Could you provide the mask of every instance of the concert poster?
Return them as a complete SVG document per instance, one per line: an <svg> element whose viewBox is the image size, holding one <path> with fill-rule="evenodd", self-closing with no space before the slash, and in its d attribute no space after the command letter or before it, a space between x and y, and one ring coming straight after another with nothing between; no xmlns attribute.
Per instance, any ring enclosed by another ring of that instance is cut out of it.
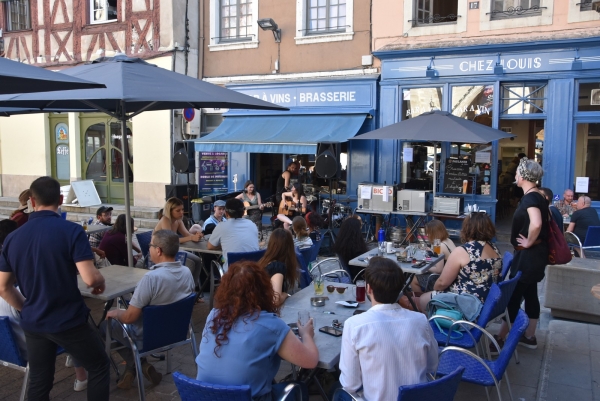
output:
<svg viewBox="0 0 600 401"><path fill-rule="evenodd" d="M227 193L228 189L228 173L227 169L228 163L227 157L228 153L224 152L199 152L199 164L198 168L199 172L199 180L198 184L199 196L215 195L221 193Z"/></svg>

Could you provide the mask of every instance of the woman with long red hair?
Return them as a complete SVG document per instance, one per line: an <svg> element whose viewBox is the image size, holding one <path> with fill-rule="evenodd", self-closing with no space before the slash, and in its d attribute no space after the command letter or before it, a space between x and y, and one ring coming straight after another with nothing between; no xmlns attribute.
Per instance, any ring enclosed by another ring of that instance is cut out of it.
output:
<svg viewBox="0 0 600 401"><path fill-rule="evenodd" d="M271 283L275 294L277 305L282 305L289 296L288 291L294 288L298 279L298 262L295 251L293 238L290 232L281 228L274 229L269 239L267 249L264 255L258 262L259 266L263 268L269 274Z"/></svg>
<svg viewBox="0 0 600 401"><path fill-rule="evenodd" d="M295 365L309 369L316 367L318 360L318 351L313 339L314 335L313 319L303 326L298 322L299 333L302 340L295 336L288 325L279 317L279 307L276 302L273 289L267 272L255 262L243 261L230 265L227 273L223 276L215 298L215 307L208 316L202 337L200 352L196 359L198 367L197 380L214 384L229 385L250 385L253 401L275 400L285 387L286 383L271 384L279 368L282 358ZM302 391L303 400L308 400L308 391Z"/></svg>

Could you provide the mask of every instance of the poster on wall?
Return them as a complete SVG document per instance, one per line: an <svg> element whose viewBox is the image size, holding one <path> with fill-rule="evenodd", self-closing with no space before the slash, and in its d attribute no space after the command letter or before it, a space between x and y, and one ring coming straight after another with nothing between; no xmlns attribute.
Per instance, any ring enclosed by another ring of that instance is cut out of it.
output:
<svg viewBox="0 0 600 401"><path fill-rule="evenodd" d="M199 152L199 163L198 167L199 171L199 180L198 184L199 196L213 195L221 193L226 193L228 190L228 181L227 183L228 173L227 168L228 162L227 157L228 153L224 152Z"/></svg>

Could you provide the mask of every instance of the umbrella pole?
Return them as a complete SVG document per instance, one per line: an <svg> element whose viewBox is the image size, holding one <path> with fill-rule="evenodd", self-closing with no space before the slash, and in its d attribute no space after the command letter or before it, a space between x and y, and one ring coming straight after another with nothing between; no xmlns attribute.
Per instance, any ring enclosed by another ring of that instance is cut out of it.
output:
<svg viewBox="0 0 600 401"><path fill-rule="evenodd" d="M133 267L132 228L131 221L129 184L128 167L128 153L126 115L125 101L121 100L121 134L122 138L121 142L122 150L124 189L126 224L126 236L128 260L128 266Z"/></svg>
<svg viewBox="0 0 600 401"><path fill-rule="evenodd" d="M436 155L437 147L437 143L433 142L434 147L433 164L433 197L432 202L434 201L436 194L436 186L437 182L436 177L436 171L437 153Z"/></svg>

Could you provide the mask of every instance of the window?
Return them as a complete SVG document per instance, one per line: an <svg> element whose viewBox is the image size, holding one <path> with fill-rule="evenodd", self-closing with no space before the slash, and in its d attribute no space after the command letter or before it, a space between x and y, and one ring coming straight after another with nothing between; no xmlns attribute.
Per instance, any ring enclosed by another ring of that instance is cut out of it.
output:
<svg viewBox="0 0 600 401"><path fill-rule="evenodd" d="M529 84L524 83L520 84L507 84L502 86L502 114L525 114L544 113L544 105L546 97L545 91L547 84Z"/></svg>
<svg viewBox="0 0 600 401"><path fill-rule="evenodd" d="M31 25L29 0L11 0L6 3L7 22L6 27L7 31L15 31L26 30L31 29Z"/></svg>
<svg viewBox="0 0 600 401"><path fill-rule="evenodd" d="M600 82L594 82L590 83L580 83L579 88L578 111L600 111Z"/></svg>
<svg viewBox="0 0 600 401"><path fill-rule="evenodd" d="M448 23L456 23L458 16L458 0L415 0L415 18L412 20L413 26L419 26L431 24Z"/></svg>
<svg viewBox="0 0 600 401"><path fill-rule="evenodd" d="M227 41L251 40L252 31L251 27L253 23L252 14L251 0L220 0L220 31L219 42Z"/></svg>
<svg viewBox="0 0 600 401"><path fill-rule="evenodd" d="M430 88L424 88L404 89L403 92L402 113L401 120L412 118L433 110L441 110L443 91L443 87L432 87Z"/></svg>
<svg viewBox="0 0 600 401"><path fill-rule="evenodd" d="M112 21L117 21L117 0L90 0L90 23L100 23Z"/></svg>
<svg viewBox="0 0 600 401"><path fill-rule="evenodd" d="M315 34L337 32L343 32L346 28L346 0L308 0L308 13L307 30L309 34Z"/></svg>
<svg viewBox="0 0 600 401"><path fill-rule="evenodd" d="M494 96L493 85L479 85L475 86L452 86L452 114L456 116L478 122L491 127L492 121L493 98Z"/></svg>
<svg viewBox="0 0 600 401"><path fill-rule="evenodd" d="M578 3L580 11L599 11L600 9L600 0L582 0Z"/></svg>
<svg viewBox="0 0 600 401"><path fill-rule="evenodd" d="M494 20L512 18L526 17L538 15L541 15L542 10L547 7L540 7L540 0L492 0L491 20Z"/></svg>

